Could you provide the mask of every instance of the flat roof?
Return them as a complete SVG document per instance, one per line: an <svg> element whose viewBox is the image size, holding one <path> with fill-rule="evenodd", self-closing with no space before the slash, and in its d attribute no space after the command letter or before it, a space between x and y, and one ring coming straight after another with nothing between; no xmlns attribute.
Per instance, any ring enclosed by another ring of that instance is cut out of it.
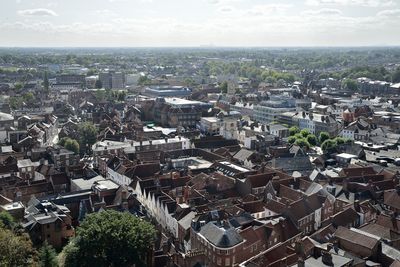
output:
<svg viewBox="0 0 400 267"><path fill-rule="evenodd" d="M20 202L14 202L12 203L6 204L1 206L3 210L9 211L17 209L24 208L24 205Z"/></svg>
<svg viewBox="0 0 400 267"><path fill-rule="evenodd" d="M119 185L113 181L109 179L107 180L103 180L97 181L95 185L96 189L103 190L109 190L118 189L119 187Z"/></svg>
<svg viewBox="0 0 400 267"><path fill-rule="evenodd" d="M205 103L198 101L189 100L181 98L177 98L173 97L175 98L165 98L165 102L171 105L178 105L176 106L183 105L200 105L205 104Z"/></svg>
<svg viewBox="0 0 400 267"><path fill-rule="evenodd" d="M77 190L84 190L91 189L92 185L97 181L105 180L105 178L103 176L99 175L89 179L78 178L80 179L73 179L71 182L71 184L75 184L79 189Z"/></svg>

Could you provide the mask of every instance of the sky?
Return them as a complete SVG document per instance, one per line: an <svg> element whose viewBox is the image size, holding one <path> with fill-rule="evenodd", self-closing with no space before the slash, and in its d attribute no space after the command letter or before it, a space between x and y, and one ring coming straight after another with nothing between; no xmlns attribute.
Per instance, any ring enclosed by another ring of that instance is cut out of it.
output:
<svg viewBox="0 0 400 267"><path fill-rule="evenodd" d="M13 47L166 47L226 46L231 47L321 46L400 46L400 0L0 0L0 46Z"/></svg>

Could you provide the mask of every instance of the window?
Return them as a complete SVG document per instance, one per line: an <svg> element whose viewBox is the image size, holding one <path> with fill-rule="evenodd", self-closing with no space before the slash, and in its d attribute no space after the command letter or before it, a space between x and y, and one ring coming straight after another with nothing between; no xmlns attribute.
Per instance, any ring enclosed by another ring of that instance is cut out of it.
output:
<svg viewBox="0 0 400 267"><path fill-rule="evenodd" d="M219 257L217 257L217 265L221 265L222 263L222 259Z"/></svg>
<svg viewBox="0 0 400 267"><path fill-rule="evenodd" d="M225 261L225 266L230 266L230 258L226 258Z"/></svg>

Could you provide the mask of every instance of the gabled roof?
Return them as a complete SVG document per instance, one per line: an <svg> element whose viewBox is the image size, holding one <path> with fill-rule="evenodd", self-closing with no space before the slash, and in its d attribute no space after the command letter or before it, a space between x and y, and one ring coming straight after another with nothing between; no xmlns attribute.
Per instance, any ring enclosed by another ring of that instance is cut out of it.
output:
<svg viewBox="0 0 400 267"><path fill-rule="evenodd" d="M388 190L384 192L384 204L394 208L396 209L400 209L400 190L396 189L391 189L393 190Z"/></svg>
<svg viewBox="0 0 400 267"><path fill-rule="evenodd" d="M363 247L368 249L371 250L375 248L379 242L379 240L366 235L360 233L341 226L339 226L339 227L335 232L335 237L340 238L338 239L344 240L352 244L356 244Z"/></svg>
<svg viewBox="0 0 400 267"><path fill-rule="evenodd" d="M240 150L232 157L240 161L244 161L249 159L255 152L247 149L242 149Z"/></svg>
<svg viewBox="0 0 400 267"><path fill-rule="evenodd" d="M353 224L359 217L358 213L351 207L337 213L333 216L332 217L332 223L336 226L345 226Z"/></svg>
<svg viewBox="0 0 400 267"><path fill-rule="evenodd" d="M209 222L201 228L200 233L203 236L211 243L215 246L218 247L223 248L227 248L232 247L242 242L243 238L236 231L233 227L228 227L218 226L213 222Z"/></svg>
<svg viewBox="0 0 400 267"><path fill-rule="evenodd" d="M290 217L296 222L301 219L315 212L315 210L321 208L322 204L316 194L309 196L301 199L291 204L288 210L288 216Z"/></svg>

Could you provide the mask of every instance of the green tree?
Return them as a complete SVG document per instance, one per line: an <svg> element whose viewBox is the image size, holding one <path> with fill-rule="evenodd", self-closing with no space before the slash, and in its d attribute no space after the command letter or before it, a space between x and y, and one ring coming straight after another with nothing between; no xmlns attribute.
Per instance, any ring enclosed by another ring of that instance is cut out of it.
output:
<svg viewBox="0 0 400 267"><path fill-rule="evenodd" d="M301 147L301 148L305 148L306 149L310 148L310 144L308 143L306 139L302 138L298 139L297 139L294 144Z"/></svg>
<svg viewBox="0 0 400 267"><path fill-rule="evenodd" d="M78 125L78 130L80 138L79 143L79 144L81 151L86 152L90 151L90 147L97 141L97 129L92 123L88 122L83 122Z"/></svg>
<svg viewBox="0 0 400 267"><path fill-rule="evenodd" d="M138 85L144 85L149 83L150 81L148 77L146 76L140 76L138 80Z"/></svg>
<svg viewBox="0 0 400 267"><path fill-rule="evenodd" d="M319 141L321 144L325 142L326 140L330 139L330 137L329 133L325 132L320 132L319 137Z"/></svg>
<svg viewBox="0 0 400 267"><path fill-rule="evenodd" d="M345 144L347 141L345 138L339 137L337 137L333 140L335 141L337 145Z"/></svg>
<svg viewBox="0 0 400 267"><path fill-rule="evenodd" d="M118 98L117 96L118 101L124 101L126 96L126 92L124 91L120 91L122 92L118 92Z"/></svg>
<svg viewBox="0 0 400 267"><path fill-rule="evenodd" d="M300 133L300 129L296 126L293 126L289 128L289 132L290 136L293 136L299 133Z"/></svg>
<svg viewBox="0 0 400 267"><path fill-rule="evenodd" d="M60 254L60 265L66 267L75 267L79 266L80 262L79 258L78 260L79 254L79 248L77 244L77 240L76 238L72 238L69 242L64 248L62 252Z"/></svg>
<svg viewBox="0 0 400 267"><path fill-rule="evenodd" d="M395 83L400 83L400 68L398 68L392 75L392 82Z"/></svg>
<svg viewBox="0 0 400 267"><path fill-rule="evenodd" d="M26 92L23 96L23 101L28 104L30 104L34 102L35 100L35 95L34 97L33 93L29 92L27 94Z"/></svg>
<svg viewBox="0 0 400 267"><path fill-rule="evenodd" d="M65 148L69 150L75 152L73 153L78 154L80 150L80 146L78 142L76 140L68 138L65 142L64 145Z"/></svg>
<svg viewBox="0 0 400 267"><path fill-rule="evenodd" d="M68 139L71 139L68 137L64 137L60 139L59 139L57 144L64 147L65 144Z"/></svg>
<svg viewBox="0 0 400 267"><path fill-rule="evenodd" d="M10 230L0 227L0 266L29 266L33 265L36 261L37 251L33 248L32 243L28 235L24 233L18 235Z"/></svg>
<svg viewBox="0 0 400 267"><path fill-rule="evenodd" d="M296 141L298 139L294 136L290 136L288 139L288 143L290 144L294 144Z"/></svg>
<svg viewBox="0 0 400 267"><path fill-rule="evenodd" d="M358 86L356 81L352 79L346 79L343 84L344 88L345 88L351 91L356 91L358 90Z"/></svg>
<svg viewBox="0 0 400 267"><path fill-rule="evenodd" d="M17 83L15 83L14 86L15 91L17 91L17 92L21 90L23 88L23 84L19 82Z"/></svg>
<svg viewBox="0 0 400 267"><path fill-rule="evenodd" d="M4 211L0 212L0 227L5 227L3 228L11 229L13 228L15 224L15 220L14 219L8 212Z"/></svg>
<svg viewBox="0 0 400 267"><path fill-rule="evenodd" d="M57 267L58 265L57 254L54 248L50 245L45 242L39 250L39 266L44 267Z"/></svg>
<svg viewBox="0 0 400 267"><path fill-rule="evenodd" d="M226 94L228 90L228 84L225 80L220 86L221 92L222 93Z"/></svg>
<svg viewBox="0 0 400 267"><path fill-rule="evenodd" d="M318 142L317 137L315 135L311 134L307 136L306 139L308 143L312 146L316 146Z"/></svg>
<svg viewBox="0 0 400 267"><path fill-rule="evenodd" d="M337 146L337 144L334 140L330 139L329 139L327 140L326 140L322 143L321 148L324 152L331 152L335 150Z"/></svg>
<svg viewBox="0 0 400 267"><path fill-rule="evenodd" d="M300 131L301 136L305 138L311 134L309 130L308 129L304 129Z"/></svg>
<svg viewBox="0 0 400 267"><path fill-rule="evenodd" d="M76 264L75 266L131 266L135 264L137 266L145 266L146 260L146 255L149 249L153 248L155 237L155 229L151 224L126 212L120 212L109 210L102 212L89 214L85 219L77 230L76 237L73 241L73 245L68 247L67 251L64 250L65 256L65 266L73 266L72 264Z"/></svg>

